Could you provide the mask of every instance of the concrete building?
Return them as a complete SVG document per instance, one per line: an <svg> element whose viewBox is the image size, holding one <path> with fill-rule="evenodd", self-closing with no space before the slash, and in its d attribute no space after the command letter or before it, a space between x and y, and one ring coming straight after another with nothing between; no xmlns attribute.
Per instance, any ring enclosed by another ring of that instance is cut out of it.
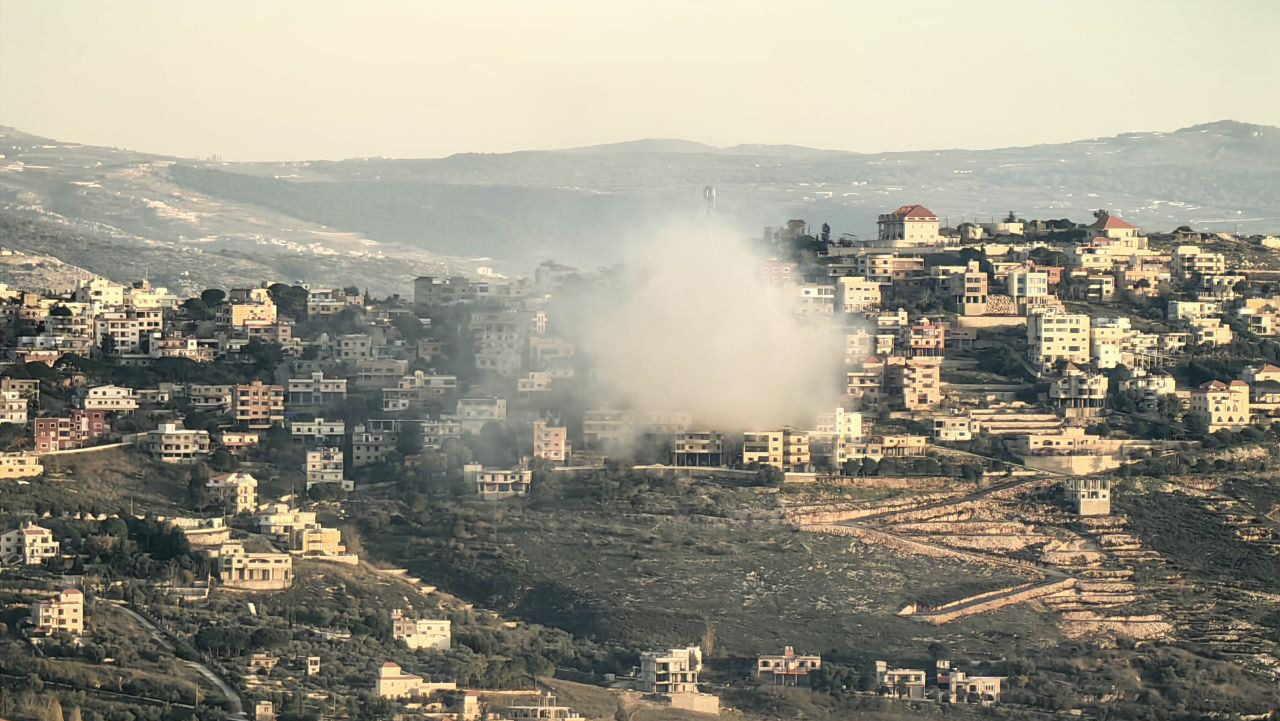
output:
<svg viewBox="0 0 1280 721"><path fill-rule="evenodd" d="M672 464L676 466L715 467L724 465L724 435L717 431L706 431L690 430L677 433L674 437L672 449Z"/></svg>
<svg viewBox="0 0 1280 721"><path fill-rule="evenodd" d="M540 419L534 421L532 429L532 443L533 457L545 459L555 463L562 464L568 459L570 446L568 439L568 431L566 427L549 425L545 420Z"/></svg>
<svg viewBox="0 0 1280 721"><path fill-rule="evenodd" d="M893 400L907 410L927 410L935 407L942 402L941 364L942 358L938 356L923 356L908 358L893 356L884 364L884 392Z"/></svg>
<svg viewBox="0 0 1280 721"><path fill-rule="evenodd" d="M28 417L29 401L16 390L0 391L0 424L26 424Z"/></svg>
<svg viewBox="0 0 1280 721"><path fill-rule="evenodd" d="M345 479L343 451L339 448L321 448L307 451L305 472L307 489L315 485L327 483L339 484L346 490L353 490L354 482Z"/></svg>
<svg viewBox="0 0 1280 721"><path fill-rule="evenodd" d="M1182 245L1176 247L1171 256L1171 271L1173 276L1180 280L1188 280L1197 275L1217 275L1226 273L1226 259L1223 254L1205 251L1194 245Z"/></svg>
<svg viewBox="0 0 1280 721"><path fill-rule="evenodd" d="M34 626L33 632L37 635L48 636L58 633L66 633L72 636L81 636L84 632L84 593L76 588L63 589L54 599L36 601L31 607L30 616Z"/></svg>
<svg viewBox="0 0 1280 721"><path fill-rule="evenodd" d="M641 653L640 682L641 690L647 693L668 694L698 693L699 676L702 669L702 651L698 646L685 647L659 651Z"/></svg>
<svg viewBox="0 0 1280 721"><path fill-rule="evenodd" d="M368 389L381 389L395 384L408 372L408 361L402 359L384 358L375 358L371 359L363 359L357 362L355 384L357 388Z"/></svg>
<svg viewBox="0 0 1280 721"><path fill-rule="evenodd" d="M875 667L878 687L886 690L888 694L898 698L906 698L916 700L923 700L926 683L926 675L924 669L902 669L890 667L886 661L875 661Z"/></svg>
<svg viewBox="0 0 1280 721"><path fill-rule="evenodd" d="M390 613L393 639L403 641L412 650L424 649L447 650L451 647L451 621L446 619L418 619L407 617L402 609L393 609Z"/></svg>
<svg viewBox="0 0 1280 721"><path fill-rule="evenodd" d="M835 308L836 312L848 315L860 313L879 308L882 300L881 284L868 278L855 276L845 276L836 279L836 287Z"/></svg>
<svg viewBox="0 0 1280 721"><path fill-rule="evenodd" d="M528 469L484 469L477 464L471 464L464 467L464 476L468 476L474 484L477 494L484 500L501 500L509 498L529 495L532 483L532 471Z"/></svg>
<svg viewBox="0 0 1280 721"><path fill-rule="evenodd" d="M1250 385L1243 380L1234 380L1229 383L1214 380L1205 383L1190 392L1190 412L1201 415L1205 420L1210 433L1220 430L1239 430L1250 424L1251 416Z"/></svg>
<svg viewBox="0 0 1280 721"><path fill-rule="evenodd" d="M953 304L961 315L972 316L986 314L988 300L988 278L986 273L980 270L978 261L970 260L963 272L953 273L946 278L946 291Z"/></svg>
<svg viewBox="0 0 1280 721"><path fill-rule="evenodd" d="M108 430L105 410L87 410L72 408L67 417L44 417L34 419L33 424L36 451L41 454L82 447L88 443L104 435Z"/></svg>
<svg viewBox="0 0 1280 721"><path fill-rule="evenodd" d="M260 533L270 537L275 541L282 544L289 544L295 531L317 523L317 514L312 511L304 511L285 502L272 502L260 505L254 514L254 521L257 525Z"/></svg>
<svg viewBox="0 0 1280 721"><path fill-rule="evenodd" d="M291 587L293 580L292 556L285 553L247 553L241 543L228 543L216 548L217 571L220 583L225 587L231 589L254 591L282 590Z"/></svg>
<svg viewBox="0 0 1280 721"><path fill-rule="evenodd" d="M257 493L258 481L251 474L244 472L234 472L211 476L206 485L212 495L226 506L232 514L249 513L253 512L257 506Z"/></svg>
<svg viewBox="0 0 1280 721"><path fill-rule="evenodd" d="M947 324L931 322L927 317L916 322L904 325L898 329L898 341L895 347L904 355L911 358L926 356L930 357L945 355Z"/></svg>
<svg viewBox="0 0 1280 721"><path fill-rule="evenodd" d="M895 252L891 253L868 253L855 257L855 273L879 284L891 284L897 281L903 281L922 275L924 271L924 259L919 256L902 256Z"/></svg>
<svg viewBox="0 0 1280 721"><path fill-rule="evenodd" d="M290 538L290 550L305 557L342 557L347 555L347 550L341 539L340 529L325 527L318 523L310 523L298 528L294 529Z"/></svg>
<svg viewBox="0 0 1280 721"><path fill-rule="evenodd" d="M51 531L30 522L23 522L19 528L0 535L0 562L6 564L29 565L37 565L59 556L60 544L54 539Z"/></svg>
<svg viewBox="0 0 1280 721"><path fill-rule="evenodd" d="M324 418L316 418L308 420L293 420L288 423L291 440L297 444L309 445L339 446L346 433L345 423L342 419L328 420Z"/></svg>
<svg viewBox="0 0 1280 721"><path fill-rule="evenodd" d="M995 676L970 676L966 672L951 668L950 661L938 660L936 676L938 689L945 691L945 699L953 703L979 703L983 705L999 703L1002 693L1002 686L1007 677Z"/></svg>
<svg viewBox="0 0 1280 721"><path fill-rule="evenodd" d="M502 398L494 398L473 398L459 399L457 403L456 418L461 422L463 433L479 433L486 423L493 422L501 424L506 422L507 414L506 400Z"/></svg>
<svg viewBox="0 0 1280 721"><path fill-rule="evenodd" d="M326 378L322 371L317 371L304 378L291 378L287 380L286 394L286 405L292 408L312 409L342 402L347 398L347 378Z"/></svg>
<svg viewBox="0 0 1280 721"><path fill-rule="evenodd" d="M385 662L380 669L374 691L375 695L380 698L400 700L427 698L438 692L457 690L456 682L428 682L421 676L404 672L400 666L393 662Z"/></svg>
<svg viewBox="0 0 1280 721"><path fill-rule="evenodd" d="M1079 515L1109 515L1111 511L1111 480L1107 478L1087 477L1083 478L1070 478L1065 481L1065 489L1069 499Z"/></svg>
<svg viewBox="0 0 1280 721"><path fill-rule="evenodd" d="M1090 373L1081 369L1073 363L1067 363L1064 368L1063 376L1052 381L1049 386L1049 398L1063 417L1070 419L1083 419L1094 418L1101 414L1105 406L1109 384L1107 376L1097 373Z"/></svg>
<svg viewBox="0 0 1280 721"><path fill-rule="evenodd" d="M234 385L193 384L186 387L187 399L194 411L219 413L231 410Z"/></svg>
<svg viewBox="0 0 1280 721"><path fill-rule="evenodd" d="M939 234L939 220L933 212L921 205L914 204L902 206L890 213L880 215L877 222L879 231L878 238L881 244L888 244L894 247L930 247L944 244L944 240Z"/></svg>
<svg viewBox="0 0 1280 721"><path fill-rule="evenodd" d="M1086 365L1090 358L1090 319L1088 315L1051 312L1030 313L1027 317L1027 338L1029 358L1032 363L1041 368L1050 368L1062 361Z"/></svg>
<svg viewBox="0 0 1280 721"><path fill-rule="evenodd" d="M87 410L100 410L108 412L127 413L136 410L139 406L137 392L133 389L112 385L101 385L103 386L85 387L77 390L75 401L80 408Z"/></svg>
<svg viewBox="0 0 1280 721"><path fill-rule="evenodd" d="M352 434L352 455L353 467L357 468L381 462L396 448L397 440L397 434L392 432L377 430L367 430L365 424L357 424L354 428Z"/></svg>
<svg viewBox="0 0 1280 721"><path fill-rule="evenodd" d="M807 686L809 674L818 671L821 667L821 657L817 655L797 655L792 646L786 646L782 655L758 655L755 676L760 679L773 685L786 686Z"/></svg>
<svg viewBox="0 0 1280 721"><path fill-rule="evenodd" d="M194 463L210 451L210 434L204 430L192 430L183 428L174 423L162 423L155 430L149 431L144 435L141 444L141 449L162 463L183 464Z"/></svg>
<svg viewBox="0 0 1280 721"><path fill-rule="evenodd" d="M806 432L788 427L778 431L749 432L743 434L742 464L749 466L755 464L772 466L784 471L807 471L810 461L809 437Z"/></svg>
<svg viewBox="0 0 1280 721"><path fill-rule="evenodd" d="M232 390L232 409L235 421L240 427L252 430L265 430L276 424L283 424L285 407L285 387L278 385L263 384L259 379L249 384L235 385Z"/></svg>
<svg viewBox="0 0 1280 721"><path fill-rule="evenodd" d="M414 304L416 310L425 310L435 306L446 306L473 300L475 296L473 285L464 277L456 276L447 278L441 277L426 276L415 279L414 286Z"/></svg>
<svg viewBox="0 0 1280 721"><path fill-rule="evenodd" d="M8 480L35 477L43 473L45 467L40 463L38 454L26 452L7 452L0 454L0 480Z"/></svg>

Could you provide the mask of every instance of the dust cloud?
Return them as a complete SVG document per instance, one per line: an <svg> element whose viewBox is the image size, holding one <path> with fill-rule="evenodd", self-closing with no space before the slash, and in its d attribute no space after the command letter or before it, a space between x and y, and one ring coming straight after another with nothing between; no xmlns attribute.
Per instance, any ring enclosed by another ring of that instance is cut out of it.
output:
<svg viewBox="0 0 1280 721"><path fill-rule="evenodd" d="M817 413L833 408L839 401L843 339L828 318L803 320L793 315L794 288L789 293L765 280L761 269L766 257L730 227L694 223L666 229L641 242L632 242L619 285L597 300L595 308L579 308L578 336L591 359L600 392L623 406L642 411L692 413L696 427L730 431L775 429L791 423L807 428Z"/></svg>

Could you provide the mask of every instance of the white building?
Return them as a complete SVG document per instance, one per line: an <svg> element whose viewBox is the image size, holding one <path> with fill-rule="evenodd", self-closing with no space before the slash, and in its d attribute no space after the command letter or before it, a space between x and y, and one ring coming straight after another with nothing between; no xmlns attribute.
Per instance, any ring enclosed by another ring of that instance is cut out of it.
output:
<svg viewBox="0 0 1280 721"><path fill-rule="evenodd" d="M412 650L424 649L443 650L449 649L451 644L451 621L446 619L416 619L407 617L402 609L393 609L390 613L393 638L404 642Z"/></svg>
<svg viewBox="0 0 1280 721"><path fill-rule="evenodd" d="M0 562L8 564L36 565L50 559L59 557L60 543L54 539L51 531L30 522L23 522L19 528L0 535Z"/></svg>
<svg viewBox="0 0 1280 721"><path fill-rule="evenodd" d="M1090 361L1090 319L1088 315L1061 313L1050 311L1033 313L1027 316L1027 332L1028 352L1032 363L1042 368L1050 367L1061 361L1085 364Z"/></svg>

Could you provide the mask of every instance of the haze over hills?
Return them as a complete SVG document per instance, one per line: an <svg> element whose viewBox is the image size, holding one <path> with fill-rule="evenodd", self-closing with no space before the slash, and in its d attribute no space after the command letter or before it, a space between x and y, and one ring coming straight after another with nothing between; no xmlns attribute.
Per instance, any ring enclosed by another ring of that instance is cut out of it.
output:
<svg viewBox="0 0 1280 721"><path fill-rule="evenodd" d="M864 154L788 146L743 145L724 149L684 140L642 140L581 148L496 154L461 154L435 159L366 159L277 163L232 163L186 159L44 139L6 128L0 134L0 246L44 254L120 280L146 275L174 287L194 289L256 277L367 287L376 292L408 292L413 276L493 266L504 272L523 273L546 258L588 266L620 261L627 246L668 222L702 213L702 186L716 185L719 215L749 233L797 217L863 236L874 232L875 215L908 202L924 203L952 223L1016 211L1020 216L1088 219L1092 210L1105 207L1146 228L1158 230L1188 224L1201 230L1280 231L1280 128L1222 120L1169 133L1136 133L1030 147Z"/></svg>

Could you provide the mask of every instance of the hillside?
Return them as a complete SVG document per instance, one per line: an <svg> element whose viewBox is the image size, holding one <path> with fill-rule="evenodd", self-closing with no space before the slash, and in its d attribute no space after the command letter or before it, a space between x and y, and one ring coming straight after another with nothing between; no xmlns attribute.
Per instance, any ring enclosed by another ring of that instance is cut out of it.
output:
<svg viewBox="0 0 1280 721"><path fill-rule="evenodd" d="M716 185L719 215L749 232L791 216L831 224L836 233L868 234L880 212L907 202L925 202L951 223L1015 211L1021 216L1087 219L1092 209L1107 207L1146 228L1160 230L1186 224L1202 229L1274 232L1280 225L1280 128L1222 121L1165 133L1138 133L1018 148L861 154L788 146L746 145L723 149L682 140L643 140L564 150L455 155L437 159L361 159L284 163L231 163L190 160L48 140L9 129L0 130L0 215L12 219L0 231L0 244L53 256L123 281L138 272L118 259L146 248L153 279L191 290L253 276L369 287L376 292L408 292L413 276L490 265L519 274L546 258L588 266L617 262L634 243L672 220L702 215L702 187ZM69 256L47 236L66 234L119 250L113 257ZM41 222L35 235L13 230L14 219Z"/></svg>

